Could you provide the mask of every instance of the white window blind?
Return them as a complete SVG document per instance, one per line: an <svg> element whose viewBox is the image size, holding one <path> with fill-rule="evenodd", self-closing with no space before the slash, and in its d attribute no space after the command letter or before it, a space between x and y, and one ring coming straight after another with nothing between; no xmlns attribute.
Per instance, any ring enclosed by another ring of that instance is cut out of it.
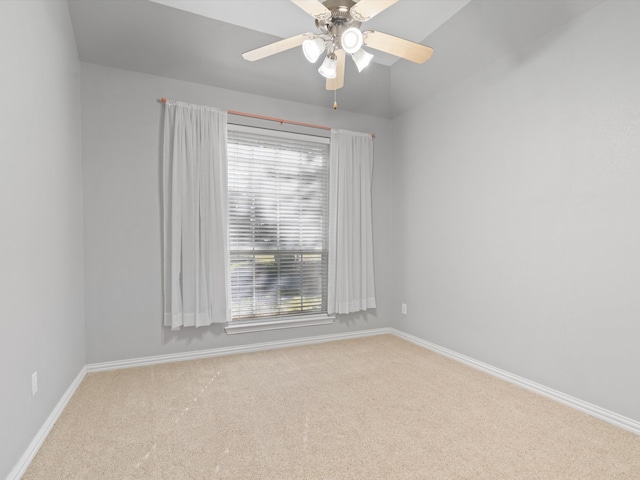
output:
<svg viewBox="0 0 640 480"><path fill-rule="evenodd" d="M291 315L319 314L327 311L327 281L328 180L329 142L302 135L273 134L252 130L229 129L228 136L228 172L230 271L233 320L254 319L266 319Z"/></svg>

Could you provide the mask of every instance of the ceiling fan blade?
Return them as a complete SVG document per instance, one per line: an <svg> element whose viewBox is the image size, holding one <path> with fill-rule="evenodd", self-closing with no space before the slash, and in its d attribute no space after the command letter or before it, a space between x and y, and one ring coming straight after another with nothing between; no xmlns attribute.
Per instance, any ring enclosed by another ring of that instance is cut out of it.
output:
<svg viewBox="0 0 640 480"><path fill-rule="evenodd" d="M361 0L350 9L350 14L356 21L365 22L399 1L400 0Z"/></svg>
<svg viewBox="0 0 640 480"><path fill-rule="evenodd" d="M276 54L301 45L305 39L310 38L311 34L305 33L290 37L244 53L242 55L245 60L254 61Z"/></svg>
<svg viewBox="0 0 640 480"><path fill-rule="evenodd" d="M337 59L336 74L336 78L326 80L326 90L338 90L344 86L344 78L345 70L346 56L344 50L340 49L335 52Z"/></svg>
<svg viewBox="0 0 640 480"><path fill-rule="evenodd" d="M382 51L411 61L417 63L423 63L430 58L433 52L433 48L381 32L375 31L366 31L364 34L364 44L374 49Z"/></svg>
<svg viewBox="0 0 640 480"><path fill-rule="evenodd" d="M331 14L330 10L326 8L323 4L316 0L290 0L300 8L310 15L319 20L326 20L331 18Z"/></svg>

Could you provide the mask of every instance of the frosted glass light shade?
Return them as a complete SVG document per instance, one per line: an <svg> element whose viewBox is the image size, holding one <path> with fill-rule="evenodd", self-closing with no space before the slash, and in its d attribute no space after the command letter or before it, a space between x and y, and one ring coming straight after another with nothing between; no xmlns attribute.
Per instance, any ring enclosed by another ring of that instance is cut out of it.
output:
<svg viewBox="0 0 640 480"><path fill-rule="evenodd" d="M323 39L318 37L311 39L307 39L303 41L302 45L302 49L306 59L311 63L315 63L325 49L325 43Z"/></svg>
<svg viewBox="0 0 640 480"><path fill-rule="evenodd" d="M346 53L351 54L355 53L362 47L363 43L363 36L361 31L358 28L352 27L343 32L341 36L341 44L342 48Z"/></svg>
<svg viewBox="0 0 640 480"><path fill-rule="evenodd" d="M361 48L361 49L351 55L353 60L356 65L359 72L368 66L374 56L368 52Z"/></svg>
<svg viewBox="0 0 640 480"><path fill-rule="evenodd" d="M328 55L325 59L323 63L317 71L325 78L332 79L336 78L337 72L337 60L336 56L332 54L333 55Z"/></svg>

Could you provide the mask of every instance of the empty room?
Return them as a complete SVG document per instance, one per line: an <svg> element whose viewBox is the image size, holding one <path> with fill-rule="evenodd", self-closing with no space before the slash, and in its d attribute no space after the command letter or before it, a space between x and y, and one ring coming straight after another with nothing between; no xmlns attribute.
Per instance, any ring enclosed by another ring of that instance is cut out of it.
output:
<svg viewBox="0 0 640 480"><path fill-rule="evenodd" d="M0 479L640 479L640 55L640 1L627 0L0 0L0 216Z"/></svg>

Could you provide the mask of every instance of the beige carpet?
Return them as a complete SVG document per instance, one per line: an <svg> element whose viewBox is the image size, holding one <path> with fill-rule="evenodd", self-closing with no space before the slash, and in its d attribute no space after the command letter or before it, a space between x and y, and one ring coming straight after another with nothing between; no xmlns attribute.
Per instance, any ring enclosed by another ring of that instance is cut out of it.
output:
<svg viewBox="0 0 640 480"><path fill-rule="evenodd" d="M640 479L640 437L475 370L388 334L374 337L87 375L25 474L24 479L448 479Z"/></svg>

